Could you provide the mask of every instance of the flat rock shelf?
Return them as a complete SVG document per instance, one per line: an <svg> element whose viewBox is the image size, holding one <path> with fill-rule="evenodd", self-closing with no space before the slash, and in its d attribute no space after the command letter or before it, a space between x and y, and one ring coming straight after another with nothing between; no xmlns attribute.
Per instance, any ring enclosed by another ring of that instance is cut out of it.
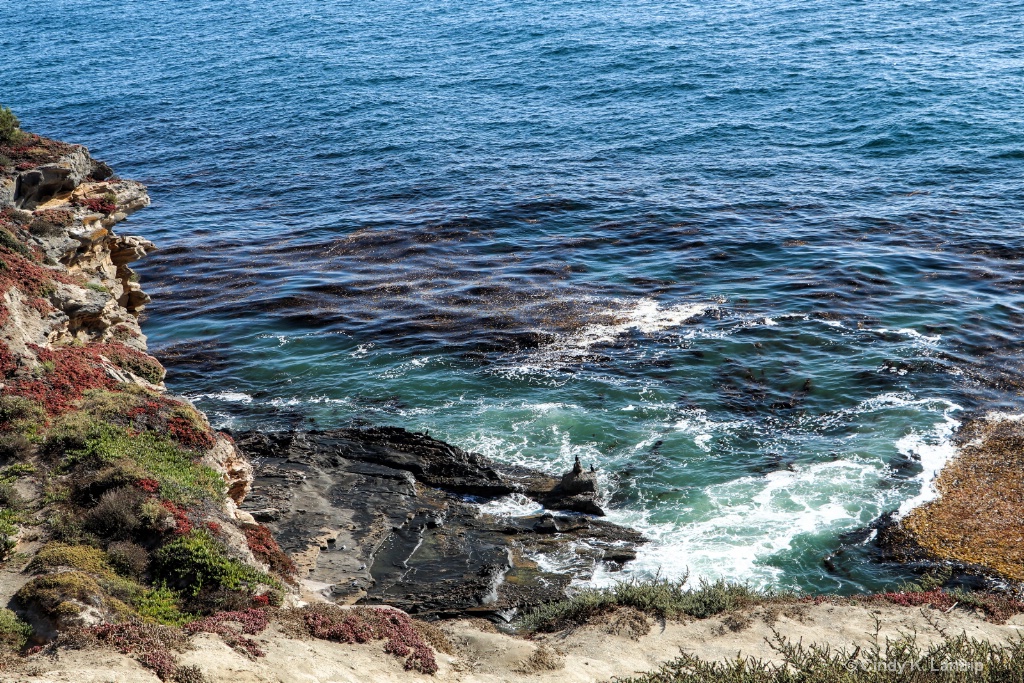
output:
<svg viewBox="0 0 1024 683"><path fill-rule="evenodd" d="M424 435L394 427L282 433L248 433L236 435L238 445L256 465L256 479L243 508L268 526L298 565L302 591L311 597L316 593L339 603L386 603L415 614L440 617L470 615L509 619L521 609L562 597L572 579L589 574L599 562L616 569L635 557L635 548L646 539L638 532L598 519L597 491L591 475L577 467L560 479L533 470L506 466ZM538 503L539 514L522 516L481 514L479 504L512 495L523 496ZM557 553L563 570L547 571L532 557Z"/></svg>

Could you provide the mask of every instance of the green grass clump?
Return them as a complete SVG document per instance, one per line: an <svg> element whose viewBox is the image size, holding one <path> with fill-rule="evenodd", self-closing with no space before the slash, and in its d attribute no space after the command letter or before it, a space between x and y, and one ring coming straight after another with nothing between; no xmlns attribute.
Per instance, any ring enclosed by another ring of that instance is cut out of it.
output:
<svg viewBox="0 0 1024 683"><path fill-rule="evenodd" d="M33 261L33 253L26 247L26 245L16 238L7 230L0 228L0 245L9 249Z"/></svg>
<svg viewBox="0 0 1024 683"><path fill-rule="evenodd" d="M4 608L0 608L0 650L19 650L23 648L32 632L31 627L27 624L19 619L11 610Z"/></svg>
<svg viewBox="0 0 1024 683"><path fill-rule="evenodd" d="M528 631L555 631L584 624L593 617L620 607L631 607L658 618L669 619L691 617L700 619L773 600L782 599L780 595L755 590L745 585L727 583L723 581L709 582L702 580L697 587L686 587L687 578L675 581L660 579L645 581L632 580L620 583L610 588L582 590L566 600L541 606L524 617L521 626Z"/></svg>
<svg viewBox="0 0 1024 683"><path fill-rule="evenodd" d="M168 437L148 430L136 435L126 428L89 420L69 427L66 422L64 431L56 430L53 439L59 442L49 447L62 449L65 457L63 465L65 470L70 471L82 466L90 470L106 465L131 463L137 465L146 475L160 483L161 496L175 502L194 502L206 499L218 499L222 497L225 486L223 478L215 470L192 461L193 454L182 448Z"/></svg>
<svg viewBox="0 0 1024 683"><path fill-rule="evenodd" d="M161 624L167 626L180 626L195 619L195 615L184 612L180 609L178 594L164 585L149 590L145 590L132 600L132 606L145 621Z"/></svg>
<svg viewBox="0 0 1024 683"><path fill-rule="evenodd" d="M38 433L41 425L45 424L46 414L42 406L26 398L15 396L0 396L0 424L6 432L28 436L32 436Z"/></svg>
<svg viewBox="0 0 1024 683"><path fill-rule="evenodd" d="M746 656L727 661L707 661L686 652L656 670L635 677L615 679L619 683L955 683L1024 682L1024 636L1003 645L968 637L964 634L944 637L942 641L922 650L916 641L916 635L908 635L880 644L876 632L873 644L867 648L836 649L816 644L792 643L776 632L774 642L768 642L781 661L769 662Z"/></svg>
<svg viewBox="0 0 1024 683"><path fill-rule="evenodd" d="M16 479L25 475L34 474L38 471L38 468L31 464L23 463L18 463L0 469L0 478L5 479Z"/></svg>
<svg viewBox="0 0 1024 683"><path fill-rule="evenodd" d="M10 508L0 508L0 561L6 560L17 544L15 539L18 533L18 525L20 518L18 511Z"/></svg>
<svg viewBox="0 0 1024 683"><path fill-rule="evenodd" d="M280 590L280 584L266 574L227 556L224 547L205 530L194 530L163 547L154 554L153 573L172 587L194 596L205 590L227 589L233 591L255 587L260 584L270 585Z"/></svg>

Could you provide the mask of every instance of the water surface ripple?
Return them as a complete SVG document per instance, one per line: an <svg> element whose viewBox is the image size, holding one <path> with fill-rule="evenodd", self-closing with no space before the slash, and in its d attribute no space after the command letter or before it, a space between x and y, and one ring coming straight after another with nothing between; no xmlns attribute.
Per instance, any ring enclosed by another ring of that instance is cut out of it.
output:
<svg viewBox="0 0 1024 683"><path fill-rule="evenodd" d="M0 5L1 97L34 131L86 144L122 174L147 183L155 203L126 226L163 247L139 267L154 301L145 323L152 347L168 366L170 389L189 395L221 425L234 428L386 423L419 429L501 459L561 471L577 454L603 471L613 520L636 525L654 538L631 571L698 574L816 590L856 591L883 587L900 576L850 549L826 564L846 532L927 497L929 474L950 454L949 433L969 410L1019 408L1024 240L1024 48L1018 39L1022 2L667 2L663 0L380 2L58 0L42 13L11 2ZM505 513L530 511L511 499Z"/></svg>

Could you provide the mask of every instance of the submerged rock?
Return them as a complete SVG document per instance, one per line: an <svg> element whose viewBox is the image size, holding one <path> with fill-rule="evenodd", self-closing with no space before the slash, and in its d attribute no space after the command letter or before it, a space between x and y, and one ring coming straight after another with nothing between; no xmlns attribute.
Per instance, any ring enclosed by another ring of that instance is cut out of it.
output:
<svg viewBox="0 0 1024 683"><path fill-rule="evenodd" d="M589 574L598 563L607 562L613 570L635 556L635 547L645 541L638 532L580 515L541 514L517 518L480 514L478 504L511 495L525 496L551 509L559 505L596 509L597 483L593 472L573 471L560 480L527 468L506 466L426 436L393 427L318 432L238 435L237 444L256 465L256 478L243 508L271 528L282 547L297 561L305 592L340 602L386 603L414 613L448 616L473 614L509 616L518 609L560 597L573 578ZM556 554L564 570L548 571L530 557Z"/></svg>

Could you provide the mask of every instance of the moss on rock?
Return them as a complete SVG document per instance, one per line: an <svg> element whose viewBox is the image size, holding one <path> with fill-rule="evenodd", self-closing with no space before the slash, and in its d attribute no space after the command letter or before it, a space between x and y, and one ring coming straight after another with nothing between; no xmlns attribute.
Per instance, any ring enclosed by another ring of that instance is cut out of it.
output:
<svg viewBox="0 0 1024 683"><path fill-rule="evenodd" d="M1011 580L1024 581L1024 520L1020 512L1024 509L1024 421L978 419L966 423L958 433L959 453L942 471L935 484L939 497L914 510L901 523L914 542L934 558L983 567Z"/></svg>

